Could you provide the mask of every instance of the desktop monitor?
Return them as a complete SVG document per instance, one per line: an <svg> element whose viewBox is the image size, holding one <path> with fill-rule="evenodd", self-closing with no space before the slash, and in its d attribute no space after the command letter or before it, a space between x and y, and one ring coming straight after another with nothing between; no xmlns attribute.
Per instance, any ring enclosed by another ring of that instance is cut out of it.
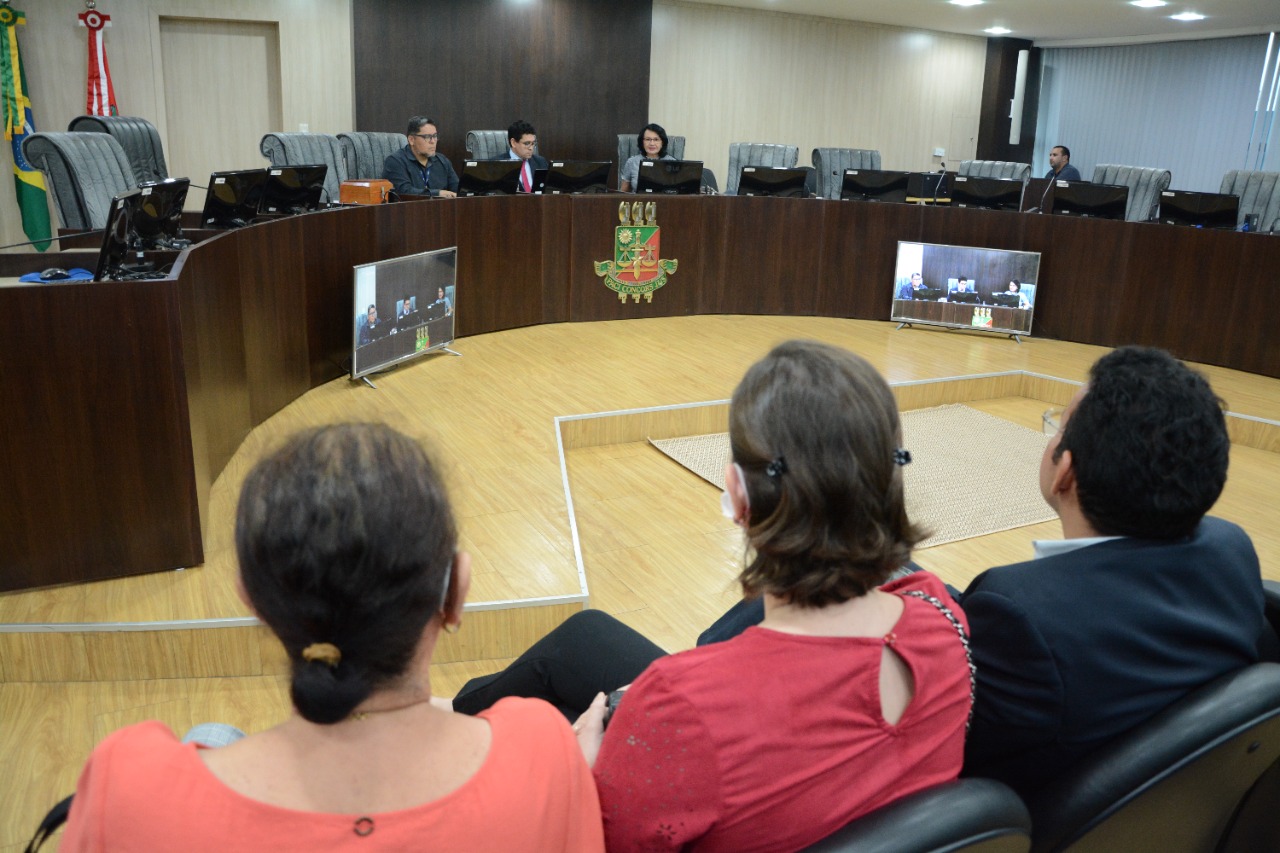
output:
<svg viewBox="0 0 1280 853"><path fill-rule="evenodd" d="M901 241L898 245L891 314L891 320L901 323L975 329L1019 336L1030 334L1038 286L1040 253ZM963 290L959 284L962 278L966 280Z"/></svg>
<svg viewBox="0 0 1280 853"><path fill-rule="evenodd" d="M592 194L609 192L608 177L612 165L612 161L552 161L546 175L544 192L548 194Z"/></svg>
<svg viewBox="0 0 1280 853"><path fill-rule="evenodd" d="M353 268L353 333L351 378L355 379L446 347L454 341L457 251L456 247L378 261Z"/></svg>
<svg viewBox="0 0 1280 853"><path fill-rule="evenodd" d="M953 177L949 193L952 206L1015 211L1020 210L1025 186L1022 181L1014 179L957 175Z"/></svg>
<svg viewBox="0 0 1280 853"><path fill-rule="evenodd" d="M150 249L183 249L191 244L182 237L180 219L190 180L183 178L147 184L113 197L95 271L95 279L100 281L163 277L166 273L156 271L153 265L144 260L143 251Z"/></svg>
<svg viewBox="0 0 1280 853"><path fill-rule="evenodd" d="M934 200L945 203L949 197L949 176L944 172L926 172L908 174L907 196L908 200Z"/></svg>
<svg viewBox="0 0 1280 853"><path fill-rule="evenodd" d="M702 161L662 160L643 159L639 165L636 192L642 194L651 194L686 195L697 194L701 191L703 167Z"/></svg>
<svg viewBox="0 0 1280 853"><path fill-rule="evenodd" d="M810 169L755 166L748 165L741 168L737 194L744 196L764 196L804 198L809 195L805 185Z"/></svg>
<svg viewBox="0 0 1280 853"><path fill-rule="evenodd" d="M842 185L840 200L851 200L874 201L902 203L906 202L909 173L904 171L892 171L857 169L845 170Z"/></svg>
<svg viewBox="0 0 1280 853"><path fill-rule="evenodd" d="M325 164L276 167L268 168L268 177L264 186L258 213L290 215L303 213L319 209L322 195L325 191L325 182L328 168Z"/></svg>
<svg viewBox="0 0 1280 853"><path fill-rule="evenodd" d="M525 161L516 159L464 161L464 168L460 179L459 196L511 195L519 192L520 171ZM533 169L533 186L531 192L535 194L543 191L548 169Z"/></svg>
<svg viewBox="0 0 1280 853"><path fill-rule="evenodd" d="M1232 230L1236 229L1239 212L1239 197L1228 194L1167 190L1161 193L1158 216L1158 221L1167 224L1213 229Z"/></svg>
<svg viewBox="0 0 1280 853"><path fill-rule="evenodd" d="M242 227L251 223L257 214L268 177L268 169L256 169L216 172L211 174L200 222L203 227L228 228Z"/></svg>
<svg viewBox="0 0 1280 853"><path fill-rule="evenodd" d="M1053 214L1116 220L1124 220L1129 192L1128 186L1121 186L1071 181L1055 181L1053 190L1051 204Z"/></svg>

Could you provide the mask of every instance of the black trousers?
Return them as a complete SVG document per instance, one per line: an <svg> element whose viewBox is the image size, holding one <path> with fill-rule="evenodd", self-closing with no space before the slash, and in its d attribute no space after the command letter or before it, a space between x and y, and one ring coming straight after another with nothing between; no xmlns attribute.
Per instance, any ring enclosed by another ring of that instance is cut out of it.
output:
<svg viewBox="0 0 1280 853"><path fill-rule="evenodd" d="M454 699L454 710L473 715L508 696L540 698L557 707L571 722L584 711L599 692L608 693L635 680L650 663L667 653L639 633L602 611L586 610L572 616L533 646L503 671L469 681Z"/></svg>

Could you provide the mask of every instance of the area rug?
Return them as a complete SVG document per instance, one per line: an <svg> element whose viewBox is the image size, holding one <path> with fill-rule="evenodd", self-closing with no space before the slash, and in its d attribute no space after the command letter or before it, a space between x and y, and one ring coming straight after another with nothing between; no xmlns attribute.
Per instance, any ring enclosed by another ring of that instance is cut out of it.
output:
<svg viewBox="0 0 1280 853"><path fill-rule="evenodd" d="M926 527L932 534L917 547L923 548L1054 519L1055 515L1039 493L1038 470L1048 436L963 405L954 404L902 413L904 444L914 460L903 469L909 517ZM727 433L649 441L653 446L717 488L724 489L724 469L730 454Z"/></svg>

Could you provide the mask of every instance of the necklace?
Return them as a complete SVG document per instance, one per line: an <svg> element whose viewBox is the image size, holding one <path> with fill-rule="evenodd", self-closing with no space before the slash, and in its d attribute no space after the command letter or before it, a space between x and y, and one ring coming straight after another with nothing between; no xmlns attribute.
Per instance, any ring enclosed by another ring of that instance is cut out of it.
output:
<svg viewBox="0 0 1280 853"><path fill-rule="evenodd" d="M353 711L347 719L355 721L362 721L373 715L395 712L419 705L430 701L430 697L416 699L403 704L385 708L378 708Z"/></svg>

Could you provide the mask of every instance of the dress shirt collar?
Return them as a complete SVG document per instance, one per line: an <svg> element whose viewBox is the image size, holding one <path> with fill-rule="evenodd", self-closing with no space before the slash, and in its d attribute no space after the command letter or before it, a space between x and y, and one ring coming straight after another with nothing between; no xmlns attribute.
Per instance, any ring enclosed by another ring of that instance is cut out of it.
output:
<svg viewBox="0 0 1280 853"><path fill-rule="evenodd" d="M1100 536L1061 540L1033 540L1034 557L1038 559L1063 554L1104 542L1122 538L1117 536Z"/></svg>

